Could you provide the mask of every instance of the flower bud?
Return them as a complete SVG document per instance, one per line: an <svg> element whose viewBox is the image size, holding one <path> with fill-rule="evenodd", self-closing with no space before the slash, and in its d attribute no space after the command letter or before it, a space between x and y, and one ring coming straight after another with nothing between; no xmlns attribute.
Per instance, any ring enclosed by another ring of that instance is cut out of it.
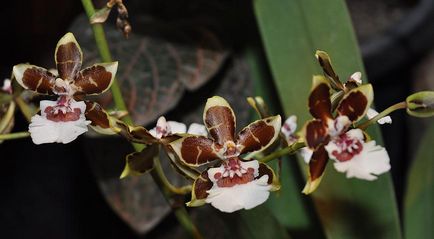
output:
<svg viewBox="0 0 434 239"><path fill-rule="evenodd" d="M407 107L407 113L413 116L418 117L429 117L434 116L434 91L422 91L411 95L407 97L406 101Z"/></svg>

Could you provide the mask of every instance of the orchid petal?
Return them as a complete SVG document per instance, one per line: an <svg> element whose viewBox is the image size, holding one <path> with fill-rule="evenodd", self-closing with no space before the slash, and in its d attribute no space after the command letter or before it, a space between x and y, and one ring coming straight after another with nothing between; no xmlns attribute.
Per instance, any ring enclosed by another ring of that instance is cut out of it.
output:
<svg viewBox="0 0 434 239"><path fill-rule="evenodd" d="M321 146L313 152L312 157L309 163L308 180L302 192L305 194L309 194L316 190L320 183L327 164L329 158L327 152L324 147L325 146Z"/></svg>
<svg viewBox="0 0 434 239"><path fill-rule="evenodd" d="M237 141L237 146L240 147L240 152L241 154L249 152L252 153L246 158L251 158L255 154L265 149L271 145L275 141L279 134L281 125L281 117L278 115L255 121L247 126L242 130L238 134Z"/></svg>
<svg viewBox="0 0 434 239"><path fill-rule="evenodd" d="M314 118L319 119L325 121L328 119L332 118L331 111L331 107L332 107L330 99L330 87L325 77L321 76L313 76L313 84L311 92L309 96L309 110L311 114Z"/></svg>
<svg viewBox="0 0 434 239"><path fill-rule="evenodd" d="M81 67L83 58L83 54L80 47L73 34L69 32L66 34L58 41L55 52L55 57L57 68L60 78L66 81L70 82L75 78Z"/></svg>
<svg viewBox="0 0 434 239"><path fill-rule="evenodd" d="M77 76L73 81L72 86L76 94L84 94L89 95L96 94L100 94L108 90L113 82L118 66L118 62L112 62L110 63L103 63L95 64L91 66L80 71Z"/></svg>
<svg viewBox="0 0 434 239"><path fill-rule="evenodd" d="M56 76L51 73L44 68L33 65L27 64L18 64L13 67L13 73L17 81L23 88L35 91L41 94L53 94Z"/></svg>
<svg viewBox="0 0 434 239"><path fill-rule="evenodd" d="M176 154L179 159L185 164L189 166L196 167L213 161L219 158L218 154L216 150L216 146L214 142L206 137L200 136L186 136L170 143L170 145Z"/></svg>
<svg viewBox="0 0 434 239"><path fill-rule="evenodd" d="M367 111L373 100L373 89L371 84L365 84L367 85L362 85L356 88L351 90L346 94L344 96L342 100L337 107L337 111L339 115L343 116L347 116L351 122L356 122L365 116Z"/></svg>
<svg viewBox="0 0 434 239"><path fill-rule="evenodd" d="M207 128L209 133L214 140L223 146L227 141L234 141L235 130L236 124L236 118L234 113L232 109L228 103L223 97L215 96L208 99L204 110L203 117L204 123Z"/></svg>
<svg viewBox="0 0 434 239"><path fill-rule="evenodd" d="M189 134L205 136L205 138L208 134L208 133L205 126L201 124L196 123L192 123L189 127L187 133Z"/></svg>
<svg viewBox="0 0 434 239"><path fill-rule="evenodd" d="M195 180L193 184L192 191L191 201L186 204L187 206L191 207L195 207L204 205L206 203L206 199L208 195L207 191L211 189L213 185L208 176L208 174L207 170L203 171L200 176Z"/></svg>
<svg viewBox="0 0 434 239"><path fill-rule="evenodd" d="M355 156L350 160L342 162L336 160L334 164L335 169L339 172L346 173L346 178L357 178L366 180L371 181L377 179L377 176L384 173L389 171L391 167L390 164L390 159L387 152L383 147L376 145L375 141L370 141L363 144L363 149L361 153Z"/></svg>

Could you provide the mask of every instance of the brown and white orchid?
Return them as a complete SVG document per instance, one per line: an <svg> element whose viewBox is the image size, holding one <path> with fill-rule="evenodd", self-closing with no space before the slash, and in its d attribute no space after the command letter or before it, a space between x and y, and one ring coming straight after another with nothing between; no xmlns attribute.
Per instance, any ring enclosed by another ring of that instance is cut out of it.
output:
<svg viewBox="0 0 434 239"><path fill-rule="evenodd" d="M308 194L314 191L320 183L322 177L329 158L335 161L334 166L340 172L346 172L348 177L356 177L361 179L370 180L377 179L376 175L381 174L390 170L389 158L385 149L375 145L375 141L366 142L366 138L363 131L359 129L349 129L353 124L357 122L365 116L373 99L373 90L370 84L361 85L350 90L345 94L337 106L335 115L333 114L332 103L330 99L330 92L331 88L326 78L322 76L314 76L312 89L309 99L309 111L315 119L307 122L304 129L304 137L307 147L312 151L312 155L309 161L309 178L303 192Z"/></svg>
<svg viewBox="0 0 434 239"><path fill-rule="evenodd" d="M192 198L187 206L198 206L209 203L223 212L231 212L242 209L249 209L261 204L267 200L270 191L278 190L280 186L277 178L272 169L256 160L246 160L241 156L249 153L249 158L271 145L278 136L280 131L281 119L278 115L255 121L244 128L239 133L235 135L236 121L235 114L226 100L218 96L207 99L203 116L204 123L211 138L200 136L187 135L170 143L173 150L182 163L191 167L197 167L209 164L214 164L202 173L194 182L192 192Z"/></svg>
<svg viewBox="0 0 434 239"><path fill-rule="evenodd" d="M57 101L41 101L40 105L41 115L35 115L32 119L29 128L33 142L37 144L57 142L60 143L68 143L74 140L81 134L87 131L87 126L91 123L96 126L105 127L109 126L100 123L108 120L108 117L96 103L80 101L85 95L93 95L102 93L108 90L113 81L118 66L118 62L106 63L99 63L81 70L83 55L79 45L72 33L67 33L61 38L57 44L55 52L55 59L58 75L56 75L44 68L28 64L18 64L13 67L13 73L18 83L23 87L40 94L49 95L58 95ZM89 117L86 121L86 115L95 116ZM99 110L99 112L86 113Z"/></svg>

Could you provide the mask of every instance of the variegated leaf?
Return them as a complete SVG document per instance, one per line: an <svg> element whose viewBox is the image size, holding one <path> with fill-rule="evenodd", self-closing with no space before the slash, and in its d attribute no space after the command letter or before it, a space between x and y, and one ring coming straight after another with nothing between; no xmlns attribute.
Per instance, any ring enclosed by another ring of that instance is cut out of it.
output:
<svg viewBox="0 0 434 239"><path fill-rule="evenodd" d="M118 66L118 62L112 62L110 63L99 63L84 69L80 71L76 78L74 79L72 87L74 87L76 92L75 94L84 94L89 95L102 93L108 90L113 82Z"/></svg>
<svg viewBox="0 0 434 239"><path fill-rule="evenodd" d="M234 141L235 130L236 126L236 118L234 113L231 107L227 101L223 98L219 96L215 96L208 99L205 106L203 114L203 120L206 127L209 133L214 140L221 145L223 145L228 141Z"/></svg>
<svg viewBox="0 0 434 239"><path fill-rule="evenodd" d="M348 117L352 122L357 122L365 116L367 111L372 103L373 99L373 89L371 84L366 84L358 87L352 90L345 94L342 100L337 107L337 111L339 115L343 115Z"/></svg>
<svg viewBox="0 0 434 239"><path fill-rule="evenodd" d="M255 154L265 149L273 143L279 135L280 131L281 123L281 117L278 115L255 121L247 126L238 133L237 141L237 145L242 146L240 154L251 153L248 158L252 157Z"/></svg>
<svg viewBox="0 0 434 239"><path fill-rule="evenodd" d="M55 85L56 76L54 75L44 68L33 65L27 64L18 64L13 67L13 74L16 80L23 88L35 91L41 94L53 94L54 85Z"/></svg>
<svg viewBox="0 0 434 239"><path fill-rule="evenodd" d="M170 143L171 147L176 154L179 159L186 165L190 166L195 167L206 164L215 160L219 158L217 150L217 147L222 147L215 144L214 141L203 136L186 136Z"/></svg>
<svg viewBox="0 0 434 239"><path fill-rule="evenodd" d="M330 87L325 77L321 76L313 76L313 82L312 89L308 100L309 106L309 110L311 114L314 118L321 119L325 121L330 118L332 118L331 111L330 91Z"/></svg>
<svg viewBox="0 0 434 239"><path fill-rule="evenodd" d="M74 36L71 32L67 32L58 42L55 51L55 59L57 68L59 75L59 77L66 81L71 81L75 78L79 71L80 71L83 59L83 54L79 45Z"/></svg>

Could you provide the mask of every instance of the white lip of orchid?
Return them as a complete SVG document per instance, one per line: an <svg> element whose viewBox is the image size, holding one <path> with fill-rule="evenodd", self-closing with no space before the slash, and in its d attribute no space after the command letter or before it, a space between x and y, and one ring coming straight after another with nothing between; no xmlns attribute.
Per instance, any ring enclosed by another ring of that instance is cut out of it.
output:
<svg viewBox="0 0 434 239"><path fill-rule="evenodd" d="M348 179L353 177L366 180L373 180L377 179L377 176L390 170L390 160L386 150L382 147L375 144L375 141L364 142L363 132L359 129L354 129L346 132L346 137L353 140L352 142L358 144L356 148L352 148L355 144L349 145L345 145L351 157L344 160L340 160L336 157L344 150L334 141L330 141L326 148L330 158L335 161L334 166L337 171L345 173ZM350 152L349 148L355 149L351 152Z"/></svg>
<svg viewBox="0 0 434 239"><path fill-rule="evenodd" d="M383 117L381 119L377 120L378 123L382 125L383 124L392 124L392 118L390 116L387 116ZM366 115L368 119L371 119L378 115L379 113L375 110L371 108L369 108Z"/></svg>
<svg viewBox="0 0 434 239"><path fill-rule="evenodd" d="M72 99L68 99L66 106L64 100L59 106L59 101L51 101L45 100L40 102L41 115L36 115L32 117L29 129L32 139L35 144L52 143L56 142L66 144L76 139L80 135L88 131L87 127L91 122L86 120L84 113L86 106L84 102L77 102ZM78 109L80 111L79 116L76 120L58 121L54 121L47 118L46 108L50 107L55 110L49 113L55 115L61 113L63 114L74 111L74 109Z"/></svg>
<svg viewBox="0 0 434 239"><path fill-rule="evenodd" d="M251 209L265 202L268 198L271 185L268 185L268 175L264 175L258 179L254 179L259 175L258 169L260 164L255 160L244 162L238 160L239 165L239 169L233 170L229 169L228 166L222 165L218 168L212 168L208 169L208 173L210 180L214 183L211 189L207 191L208 195L205 201L212 204L213 206L221 211L230 213L242 209ZM249 180L245 181L241 180L242 184L232 183L228 186L227 181L222 183L221 179L230 180L241 179L242 176L250 173Z"/></svg>
<svg viewBox="0 0 434 239"><path fill-rule="evenodd" d="M189 126L188 131L186 125L182 123L175 121L167 121L164 116L162 116L157 120L157 124L156 127L150 130L149 131L151 135L158 139L174 134L179 134L186 133L203 136L207 136L208 134L204 125L195 123L193 123Z"/></svg>

